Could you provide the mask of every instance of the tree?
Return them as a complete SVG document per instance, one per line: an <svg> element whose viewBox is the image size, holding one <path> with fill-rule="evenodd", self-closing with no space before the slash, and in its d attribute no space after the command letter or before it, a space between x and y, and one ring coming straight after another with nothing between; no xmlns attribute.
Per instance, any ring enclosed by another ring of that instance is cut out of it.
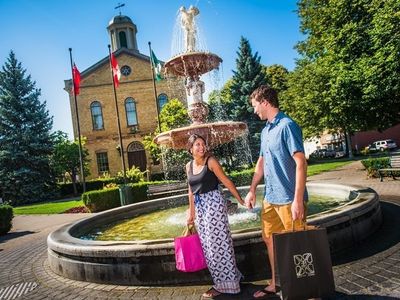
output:
<svg viewBox="0 0 400 300"><path fill-rule="evenodd" d="M3 199L14 204L34 202L46 199L54 189L55 180L50 168L49 159L53 149L53 143L51 135L52 123L52 118L46 108L46 102L39 102L40 90L35 87L36 83L31 80L30 75L26 76L26 71L17 60L12 50L0 73L0 185L3 191Z"/></svg>
<svg viewBox="0 0 400 300"><path fill-rule="evenodd" d="M257 157L259 152L260 136L261 130L265 123L259 120L259 119L253 112L253 110L249 102L249 96L256 88L263 84L266 84L265 76L260 63L260 58L257 52L253 55L250 45L248 40L241 36L239 51L237 53L238 56L236 60L237 70L233 71L234 75L232 79L231 91L232 103L232 109L230 112L230 117L232 120L246 122L248 125L249 131L250 147L253 157Z"/></svg>
<svg viewBox="0 0 400 300"><path fill-rule="evenodd" d="M209 113L208 120L210 122L214 122L226 120L230 120L228 113L232 111L233 107L231 91L231 87L233 83L233 78L227 80L221 90L215 90L210 93L208 100ZM240 169L240 167L248 166L248 162L242 152L237 149L243 146L240 142L244 143L248 141L234 141L219 145L212 149L213 154L217 157L219 161L227 172Z"/></svg>
<svg viewBox="0 0 400 300"><path fill-rule="evenodd" d="M150 152L153 162L160 161L162 157L165 164L165 174L168 179L182 179L184 175L184 167L181 163L188 160L188 156L187 151L183 150L161 149L152 139L160 133L158 127L155 132L144 137L143 143L146 150ZM187 110L182 103L182 102L177 99L172 99L166 103L160 113L160 123L162 132L185 126L189 124L189 119Z"/></svg>
<svg viewBox="0 0 400 300"><path fill-rule="evenodd" d="M400 3L396 0L381 1L377 0L360 0L354 1L334 0L327 2L323 2L315 0L300 0L299 5L299 15L301 19L301 29L307 38L296 46L301 56L293 75L289 79L289 90L287 95L292 103L288 106L299 121L310 133L320 128L344 132L349 138L354 131L375 129L382 130L400 122L400 63L398 57L399 50L400 26L399 17Z"/></svg>
<svg viewBox="0 0 400 300"><path fill-rule="evenodd" d="M263 70L265 74L267 83L278 92L279 95L288 88L288 78L289 72L284 66L276 64L272 64L274 65L267 66L263 66Z"/></svg>
<svg viewBox="0 0 400 300"><path fill-rule="evenodd" d="M227 80L221 90L215 90L210 93L208 98L208 102L209 112L208 121L211 122L220 121L229 119L228 114L233 109L232 104L231 87L233 82L232 78Z"/></svg>
<svg viewBox="0 0 400 300"><path fill-rule="evenodd" d="M69 140L66 133L58 131L54 134L54 138L55 144L53 154L51 158L51 164L53 169L56 176L64 179L67 172L71 180L73 185L74 195L78 193L76 182L76 178L80 171L79 143L78 140L72 141ZM86 176L90 175L89 166L89 152L84 146L86 139L82 137L82 156L84 164L84 172Z"/></svg>

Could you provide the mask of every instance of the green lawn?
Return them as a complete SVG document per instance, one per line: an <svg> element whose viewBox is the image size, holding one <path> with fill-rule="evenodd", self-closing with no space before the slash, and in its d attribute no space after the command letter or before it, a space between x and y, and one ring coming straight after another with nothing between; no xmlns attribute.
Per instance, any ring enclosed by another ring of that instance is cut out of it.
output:
<svg viewBox="0 0 400 300"><path fill-rule="evenodd" d="M354 161L349 160L345 161L341 160L339 161L326 162L324 163L312 164L308 166L307 175L308 176L316 175L317 174L335 169L342 166L346 165Z"/></svg>
<svg viewBox="0 0 400 300"><path fill-rule="evenodd" d="M51 202L36 204L26 206L16 207L14 209L14 215L31 214L55 214L62 213L67 210L71 208L76 207L83 206L83 202L79 199L74 200L64 201ZM353 161L345 161L341 160L339 161L335 161L312 164L308 166L308 176L316 175L322 172L329 171L339 167L343 166L352 162Z"/></svg>
<svg viewBox="0 0 400 300"><path fill-rule="evenodd" d="M51 202L36 204L24 206L14 207L14 214L16 215L29 214L55 214L62 213L67 210L74 207L83 206L83 204L82 200L78 199L74 200L64 201L52 202Z"/></svg>

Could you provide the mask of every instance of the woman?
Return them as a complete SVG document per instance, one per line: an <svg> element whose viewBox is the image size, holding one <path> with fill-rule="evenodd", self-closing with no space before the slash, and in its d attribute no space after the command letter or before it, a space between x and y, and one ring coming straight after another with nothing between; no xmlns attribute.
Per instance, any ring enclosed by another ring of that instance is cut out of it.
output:
<svg viewBox="0 0 400 300"><path fill-rule="evenodd" d="M227 204L218 188L219 181L228 189L241 205L245 204L232 181L227 177L218 161L207 153L206 140L199 135L195 134L188 139L188 151L192 154L193 160L186 164L186 169L189 186L189 212L187 223L190 224L194 222L196 214L196 224L202 246L206 259L208 268L214 281L214 286L203 294L203 298L212 298L224 293L235 294L240 292L240 282L242 275L237 268L235 258L232 239L228 222Z"/></svg>

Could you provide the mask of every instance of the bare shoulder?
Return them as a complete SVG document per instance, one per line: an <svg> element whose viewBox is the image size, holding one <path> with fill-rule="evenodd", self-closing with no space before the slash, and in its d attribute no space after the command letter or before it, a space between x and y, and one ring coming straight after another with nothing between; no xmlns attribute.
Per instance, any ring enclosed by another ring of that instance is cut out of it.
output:
<svg viewBox="0 0 400 300"><path fill-rule="evenodd" d="M207 165L212 171L213 167L218 167L220 166L219 162L214 156L210 156L208 159Z"/></svg>
<svg viewBox="0 0 400 300"><path fill-rule="evenodd" d="M190 160L186 165L186 171L189 171L190 167L190 162L191 164Z"/></svg>

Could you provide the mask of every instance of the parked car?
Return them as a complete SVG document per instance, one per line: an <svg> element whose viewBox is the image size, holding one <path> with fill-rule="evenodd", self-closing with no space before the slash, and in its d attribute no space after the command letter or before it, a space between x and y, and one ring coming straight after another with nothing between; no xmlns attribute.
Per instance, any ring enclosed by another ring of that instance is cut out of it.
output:
<svg viewBox="0 0 400 300"><path fill-rule="evenodd" d="M336 152L335 150L325 149L318 149L311 153L310 156L312 158L335 158L336 154Z"/></svg>
<svg viewBox="0 0 400 300"><path fill-rule="evenodd" d="M397 148L397 144L391 139L387 139L387 140L376 141L372 143L372 144L368 146L368 150L371 152L373 152L389 150L389 151Z"/></svg>

